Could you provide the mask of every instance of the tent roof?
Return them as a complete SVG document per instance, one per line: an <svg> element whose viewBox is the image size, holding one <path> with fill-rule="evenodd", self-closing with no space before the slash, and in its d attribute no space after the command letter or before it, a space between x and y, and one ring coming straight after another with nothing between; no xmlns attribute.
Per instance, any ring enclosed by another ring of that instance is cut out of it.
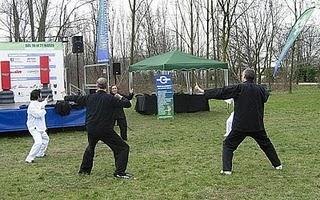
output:
<svg viewBox="0 0 320 200"><path fill-rule="evenodd" d="M176 51L171 51L163 54L151 57L129 66L129 72L139 71L154 70L162 70L166 71L177 70L203 69L228 69L227 63L203 58L195 56L175 50Z"/></svg>

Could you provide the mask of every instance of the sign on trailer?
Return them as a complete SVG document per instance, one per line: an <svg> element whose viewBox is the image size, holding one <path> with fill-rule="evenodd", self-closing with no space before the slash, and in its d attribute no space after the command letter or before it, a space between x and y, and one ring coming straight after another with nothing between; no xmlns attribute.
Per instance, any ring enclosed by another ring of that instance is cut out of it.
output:
<svg viewBox="0 0 320 200"><path fill-rule="evenodd" d="M62 100L65 93L64 74L63 49L63 44L56 42L31 42L25 43L19 42L13 42L9 43L0 43L0 61L10 61L11 83L12 88L11 89L14 93L14 98L15 102L28 102L30 99L30 92L34 89L40 89L42 86L40 82L40 56L49 56L50 80L50 86L52 90L54 100Z"/></svg>

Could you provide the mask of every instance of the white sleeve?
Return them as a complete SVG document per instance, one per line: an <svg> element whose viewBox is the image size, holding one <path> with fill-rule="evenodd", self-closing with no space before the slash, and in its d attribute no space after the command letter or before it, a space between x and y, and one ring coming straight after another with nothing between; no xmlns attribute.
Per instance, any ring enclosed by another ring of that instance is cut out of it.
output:
<svg viewBox="0 0 320 200"><path fill-rule="evenodd" d="M36 105L38 106L34 105L32 106L28 109L28 113L34 117L36 118L40 118L44 116L45 116L46 112L45 109L40 109L42 108L38 105Z"/></svg>
<svg viewBox="0 0 320 200"><path fill-rule="evenodd" d="M45 101L40 102L40 107L44 109L47 104L47 100L43 100Z"/></svg>

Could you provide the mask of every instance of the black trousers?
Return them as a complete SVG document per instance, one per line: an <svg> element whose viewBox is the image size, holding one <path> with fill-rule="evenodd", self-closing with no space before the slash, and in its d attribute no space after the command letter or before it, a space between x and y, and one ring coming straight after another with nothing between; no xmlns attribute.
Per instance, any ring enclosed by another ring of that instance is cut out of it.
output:
<svg viewBox="0 0 320 200"><path fill-rule="evenodd" d="M272 143L268 137L265 130L262 131L249 133L232 130L228 136L225 139L223 143L223 154L222 158L223 162L223 170L226 171L231 171L232 169L232 165L233 153L244 139L248 136L252 137L258 144L260 147L264 152L271 163L274 167L281 165L281 163L279 159L275 149Z"/></svg>
<svg viewBox="0 0 320 200"><path fill-rule="evenodd" d="M127 122L126 118L116 118L114 121L114 125L116 125L116 122L119 127L120 129L120 135L123 140L127 140Z"/></svg>
<svg viewBox="0 0 320 200"><path fill-rule="evenodd" d="M90 175L93 165L93 161L95 150L96 145L99 140L103 141L103 142L111 148L113 152L115 161L115 174L120 174L125 173L127 167L129 151L129 145L124 142L120 137L113 129L103 130L92 128L93 129L88 129L88 146L87 146L83 156L82 164L81 164L79 173L89 173Z"/></svg>

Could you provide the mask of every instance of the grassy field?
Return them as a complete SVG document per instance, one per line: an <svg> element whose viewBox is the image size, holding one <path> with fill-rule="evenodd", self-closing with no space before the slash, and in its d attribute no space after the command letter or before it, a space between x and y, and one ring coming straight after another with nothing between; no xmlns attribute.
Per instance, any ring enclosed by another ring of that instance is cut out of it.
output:
<svg viewBox="0 0 320 200"><path fill-rule="evenodd" d="M252 139L248 138L243 142L235 153L234 162L234 173L230 176L221 176L219 172L221 168L221 149L225 125L225 121L229 115L224 101L210 100L211 112L177 114L173 120L159 120L154 116L146 116L136 113L133 108L126 110L129 126L129 137L130 153L128 171L135 175L135 180L120 180L113 178L114 164L113 154L109 148L100 142L96 149L95 164L91 176L79 176L77 172L87 143L86 133L82 131L76 131L49 133L50 141L47 157L37 160L34 164L28 165L23 162L32 144L32 137L26 133L22 136L0 136L0 199L126 199L166 199L170 200L181 199L228 199L232 200L247 199L320 199L320 150L319 146L320 138L319 131L320 125L320 89L316 87L300 87L291 94L284 92L273 92L266 105L265 116L266 129L277 150L284 167L283 171L277 171L273 169L263 153Z"/></svg>

